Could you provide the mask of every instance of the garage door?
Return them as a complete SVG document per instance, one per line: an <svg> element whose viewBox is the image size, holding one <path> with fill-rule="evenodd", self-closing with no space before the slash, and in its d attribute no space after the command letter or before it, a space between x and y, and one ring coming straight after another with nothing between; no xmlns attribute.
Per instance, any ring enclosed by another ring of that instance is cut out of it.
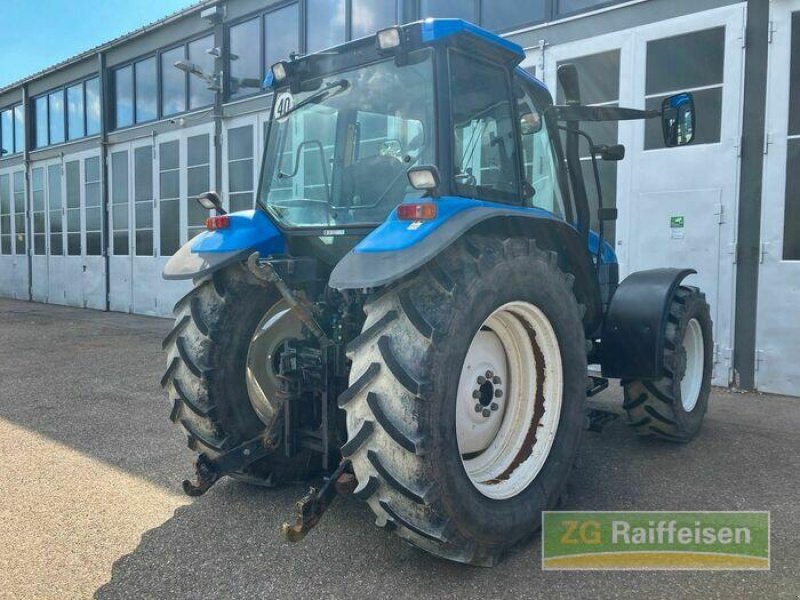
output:
<svg viewBox="0 0 800 600"><path fill-rule="evenodd" d="M771 23L774 29L769 61L768 86L767 132L762 209L762 263L760 267L757 324L756 384L760 391L793 395L800 395L800 281L800 0L787 0L771 3Z"/></svg>
<svg viewBox="0 0 800 600"><path fill-rule="evenodd" d="M658 121L591 125L589 129L596 143L624 143L629 157L619 164L603 164L601 173L605 188L613 191L607 204L619 206L620 220L609 233L619 256L623 275L634 271L660 267L694 267L699 273L687 281L704 289L712 308L716 340L714 383L727 386L731 379L731 349L733 345L735 216L738 202L739 145L741 124L744 7L740 5L704 12L578 42L556 46L545 53L545 74L551 89L557 89L557 67L565 62L575 62L581 75L585 101L590 104L612 106L620 104L640 108L659 108L664 97L680 91L692 91L696 98L699 124L695 143L684 148L663 148Z"/></svg>

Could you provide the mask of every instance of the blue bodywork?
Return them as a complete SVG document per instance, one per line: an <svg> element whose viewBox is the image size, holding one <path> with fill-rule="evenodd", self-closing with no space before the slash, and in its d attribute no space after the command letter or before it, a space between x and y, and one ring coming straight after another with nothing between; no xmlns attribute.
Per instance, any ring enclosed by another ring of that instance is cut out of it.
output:
<svg viewBox="0 0 800 600"><path fill-rule="evenodd" d="M499 206L510 211L547 220L562 220L550 212L540 208L515 206L458 197L443 197L436 200L438 211L437 217L429 221L414 222L400 220L397 215L397 211L393 210L385 222L374 230L352 250L357 254L362 254L403 251L421 242L450 219L462 212L478 208L495 209ZM617 264L617 258L611 246L604 241L601 261L606 264ZM599 234L590 231L589 246L590 253L595 257L599 244Z"/></svg>
<svg viewBox="0 0 800 600"><path fill-rule="evenodd" d="M214 231L205 231L192 240L192 253L225 253L253 249L258 251L262 257L274 254L284 254L286 250L284 238L279 230L262 210L249 210L235 213L229 215L230 223L228 228Z"/></svg>

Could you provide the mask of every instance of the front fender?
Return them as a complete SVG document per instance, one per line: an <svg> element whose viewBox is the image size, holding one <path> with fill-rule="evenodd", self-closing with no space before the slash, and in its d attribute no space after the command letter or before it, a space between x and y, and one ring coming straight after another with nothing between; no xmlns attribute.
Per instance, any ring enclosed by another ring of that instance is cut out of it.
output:
<svg viewBox="0 0 800 600"><path fill-rule="evenodd" d="M165 266L162 275L166 280L183 280L206 275L245 258L254 251L258 251L261 256L265 256L285 253L285 241L280 231L270 219L260 210L250 210L230 214L229 225L226 229L204 232L188 242L173 255Z"/></svg>
<svg viewBox="0 0 800 600"><path fill-rule="evenodd" d="M657 379L663 376L665 341L670 306L676 291L686 277L697 272L691 269L663 268L633 273L620 284L611 300L605 319L601 336L600 361L604 377L626 379Z"/></svg>
<svg viewBox="0 0 800 600"><path fill-rule="evenodd" d="M437 199L438 214L435 220L418 222L402 221L397 217L397 211L393 211L387 220L364 239L336 265L331 275L329 286L340 290L371 288L386 285L421 267L449 246L462 235L481 222L498 217L528 218L561 222L551 213L542 209L521 207L453 197Z"/></svg>

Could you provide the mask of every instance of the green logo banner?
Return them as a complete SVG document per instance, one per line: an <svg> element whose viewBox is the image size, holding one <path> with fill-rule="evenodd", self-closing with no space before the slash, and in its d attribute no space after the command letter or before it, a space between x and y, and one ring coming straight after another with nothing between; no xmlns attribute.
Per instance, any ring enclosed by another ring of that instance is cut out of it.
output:
<svg viewBox="0 0 800 600"><path fill-rule="evenodd" d="M543 518L543 569L548 570L770 570L770 516L768 512L588 512L545 512Z"/></svg>

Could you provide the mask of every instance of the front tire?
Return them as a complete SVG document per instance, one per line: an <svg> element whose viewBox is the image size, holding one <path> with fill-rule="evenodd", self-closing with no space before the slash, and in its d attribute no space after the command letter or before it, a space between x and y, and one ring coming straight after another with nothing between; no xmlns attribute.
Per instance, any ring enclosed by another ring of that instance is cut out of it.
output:
<svg viewBox="0 0 800 600"><path fill-rule="evenodd" d="M410 543L446 559L483 566L494 565L506 550L533 534L541 524L541 511L553 508L561 496L581 442L584 419L586 356L581 310L572 291L573 277L560 271L555 254L544 253L528 240L470 237L455 244L417 274L368 301L363 332L348 348L352 363L350 387L340 398L340 406L347 411L348 442L342 448L343 455L351 459L359 484L355 495L367 501L377 517L377 525L390 527ZM491 452L492 435L469 438L463 407L470 411L477 402L494 417L490 395L504 389L510 407L495 411L503 423L496 431L495 446L508 445L511 452ZM474 351L489 331L496 334L485 348L505 348L506 366L496 362L488 369L506 369L507 377L485 377L484 365ZM478 376L496 383L483 402ZM505 425L513 419L522 422L523 430ZM500 335L502 329L521 331L522 335ZM538 427L549 419L551 423L539 433ZM549 344L550 354L536 352ZM532 364L520 364L528 356Z"/></svg>
<svg viewBox="0 0 800 600"><path fill-rule="evenodd" d="M665 341L665 370L661 379L654 381L624 381L624 404L629 424L639 436L652 437L678 443L687 443L695 437L701 428L708 407L713 369L713 351L712 324L709 306L703 293L698 288L682 286L676 292L670 306Z"/></svg>

